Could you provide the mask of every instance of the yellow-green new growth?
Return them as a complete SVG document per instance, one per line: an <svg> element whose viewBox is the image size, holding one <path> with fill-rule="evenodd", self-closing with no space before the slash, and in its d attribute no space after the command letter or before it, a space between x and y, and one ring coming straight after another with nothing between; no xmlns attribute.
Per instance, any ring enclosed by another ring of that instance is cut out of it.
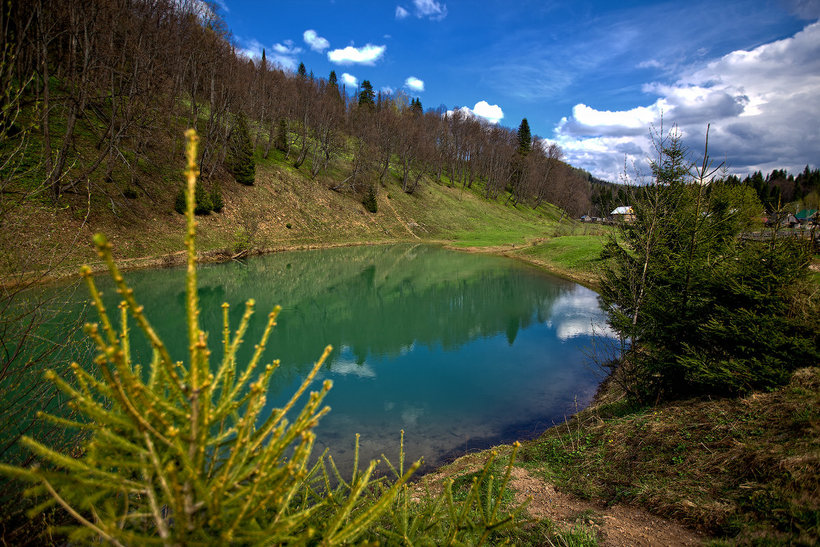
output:
<svg viewBox="0 0 820 547"><path fill-rule="evenodd" d="M213 371L207 335L200 327L196 277L195 208L197 137L193 130L187 132L186 246L187 250L186 303L189 354L187 364L173 360L114 262L109 242L100 233L94 236L95 247L107 265L120 297L118 326L113 324L88 266L81 269L101 321L84 328L97 347L94 373L73 362L74 383L69 383L50 370L45 376L70 397L81 418L77 421L47 415L43 417L63 427L76 428L88 436L80 459L62 454L26 437L20 441L38 457L41 464L26 469L0 464L0 472L35 483L28 493L46 499L29 513L34 516L57 504L79 524L66 530L71 542L110 543L114 545L299 544L332 545L384 540L409 545L457 545L493 542L495 532L514 525L521 508L499 514L515 451L508 462L499 492L493 493L493 455L473 483L463 503L454 502L451 482L431 505L420 507L412 500L406 483L422 462L418 461L405 470L402 430L398 469L383 457L396 478L373 479L377 460L359 473L358 434L351 480L345 481L331 457L327 456L336 482L333 486L322 455L310 466L315 436L313 429L329 408L321 405L332 384L327 379L318 392L311 392L291 423L288 419L333 349L328 345L301 385L284 406L263 415L269 383L280 362L259 366L280 309L277 305L269 314L265 328L248 365L240 369L236 357L256 305L249 299L237 329L231 334L228 303L223 304L222 357ZM129 313L153 349L146 382L142 367L131 360Z"/></svg>
<svg viewBox="0 0 820 547"><path fill-rule="evenodd" d="M114 263L109 242L100 233L93 237L96 248L107 265L121 298L119 324L114 326L88 267L81 269L101 321L85 328L97 348L98 375L72 364L75 381L72 385L51 372L46 376L71 398L84 420L74 421L51 417L52 422L90 432L82 457L77 459L58 453L26 437L22 442L45 462L42 466L28 469L0 466L0 471L35 482L32 494L47 494L49 498L32 512L37 514L56 502L81 525L69 531L72 541L107 541L115 545L141 544L304 543L308 537L327 545L355 540L386 507L410 473L398 480L378 502L362 501L376 462L360 477L354 476L340 501L312 488L312 475L320 466L309 467L315 436L312 429L329 409L321 405L332 384L326 380L319 392L312 392L291 424L287 417L307 389L332 350L328 345L302 384L286 405L263 417L268 384L279 362L258 366L280 309L276 307L268 316L266 327L249 364L240 370L235 356L253 314L254 303L251 299L232 337L228 320L228 304L223 304L222 358L213 374L206 333L200 329L197 293L194 207L195 203L197 136L192 130L187 132L187 227L185 242L187 250L186 303L189 352L187 365L173 360ZM141 368L131 362L128 312L154 349L147 382L142 380Z"/></svg>

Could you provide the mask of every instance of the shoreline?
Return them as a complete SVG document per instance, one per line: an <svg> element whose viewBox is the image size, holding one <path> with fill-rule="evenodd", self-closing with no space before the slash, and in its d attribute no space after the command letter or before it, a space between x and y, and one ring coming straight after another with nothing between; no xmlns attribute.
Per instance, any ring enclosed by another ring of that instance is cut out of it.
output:
<svg viewBox="0 0 820 547"><path fill-rule="evenodd" d="M386 245L408 243L439 245L448 250L477 254L488 254L517 260L533 265L553 275L579 284L597 292L600 285L593 279L579 275L569 270L558 268L539 260L513 253L545 240L540 240L524 245L513 244L498 246L478 247L474 246L460 247L450 240L426 239L395 239L391 240L359 242L355 241L284 244L266 247L255 248L240 257L226 249L215 249L197 252L197 264L228 262L232 260L281 252L298 251L363 246ZM0 279L0 289L28 288L54 284L79 276L80 264L72 271L68 266L52 271L36 272L25 272ZM186 262L186 251L182 250L160 255L126 258L117 258L115 249L115 262L122 272L156 268L157 269L183 266ZM101 261L89 262L83 264L90 268L93 276L108 271L105 263Z"/></svg>

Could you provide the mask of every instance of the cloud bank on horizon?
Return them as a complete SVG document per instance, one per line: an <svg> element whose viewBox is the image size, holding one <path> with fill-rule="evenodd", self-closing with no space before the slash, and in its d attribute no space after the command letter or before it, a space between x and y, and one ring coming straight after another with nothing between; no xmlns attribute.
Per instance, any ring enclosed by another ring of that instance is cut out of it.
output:
<svg viewBox="0 0 820 547"><path fill-rule="evenodd" d="M820 21L816 21L790 37L761 45L749 50L737 50L692 69L681 72L672 84L646 83L642 90L657 97L652 104L619 111L601 110L587 104L575 104L570 115L562 118L555 128L553 138L563 149L568 162L606 180L617 181L627 165L627 175L646 170L646 158L653 156L649 128L669 130L674 123L682 133L685 145L696 154L702 153L707 124L711 124L709 136L710 156L717 162L725 161L729 172L745 174L755 170L770 171L776 168L785 168L792 172L800 172L808 160L815 166L820 158Z"/></svg>

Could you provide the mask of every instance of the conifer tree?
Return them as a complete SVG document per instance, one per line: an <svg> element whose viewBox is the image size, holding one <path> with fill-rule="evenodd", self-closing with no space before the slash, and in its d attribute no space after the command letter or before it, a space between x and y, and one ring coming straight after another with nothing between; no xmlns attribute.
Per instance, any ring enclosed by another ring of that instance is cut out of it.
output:
<svg viewBox="0 0 820 547"><path fill-rule="evenodd" d="M281 544L312 541L331 545L354 541L388 506L415 469L419 461L374 501L362 498L377 463L373 461L362 473L354 467L352 480L339 489L317 493L309 479L318 468L309 461L315 437L312 428L329 409L321 405L332 384L326 379L320 391L310 393L301 411L286 419L316 376L332 348L327 347L289 403L264 417L267 387L279 363L275 361L263 367L261 359L280 310L278 306L268 315L263 335L246 369L239 368L235 357L254 310L254 300L248 301L238 329L231 335L228 304L223 304L224 325L219 364L212 368L206 333L200 329L196 273L195 230L196 136L192 129L189 134L186 199L188 272L186 279L187 336L189 343L188 364L173 360L113 261L110 243L99 233L93 239L100 255L105 261L123 299L119 309L119 329L105 307L88 266L82 272L102 322L85 326L98 351L99 377L73 363L76 384L70 384L52 372L46 376L70 397L85 419L78 422L52 417L56 423L90 433L81 458L63 455L26 437L22 443L51 465L25 469L0 464L0 471L38 484L29 493L49 495L49 500L36 508L34 514L58 504L80 524L69 535L72 542L106 542L116 545L164 544L169 545L249 543ZM148 375L131 359L129 313L154 350Z"/></svg>
<svg viewBox="0 0 820 547"><path fill-rule="evenodd" d="M214 183L214 184L210 193L210 197L212 206L212 210L217 213L222 211L224 207L224 201L222 195L221 186L218 182Z"/></svg>
<svg viewBox="0 0 820 547"><path fill-rule="evenodd" d="M114 262L109 241L100 233L93 240L121 296L118 323L107 311L89 267L81 269L101 321L84 328L98 350L93 372L73 362L71 384L51 370L45 376L67 395L79 414L78 420L43 416L58 425L87 433L80 457L64 455L26 436L20 441L43 462L28 468L0 464L0 473L34 483L26 494L46 498L30 512L33 517L58 505L78 523L67 530L70 543L107 543L117 546L129 545L296 544L339 545L371 540L408 543L483 544L500 530L514 526L523 506L500 510L518 445L513 450L496 492L490 470L497 455L493 453L461 502L453 501L452 480L447 481L438 499L418 510L407 482L421 462L404 467L403 433L396 467L384 458L396 479L373 481L376 460L361 471L358 464L358 435L351 479L345 480L329 458L338 485L332 487L323 454L315 464L311 460L316 424L330 408L321 406L332 385L330 379L300 402L332 350L328 345L294 395L282 408L267 409L266 398L278 359L262 367L266 345L280 311L279 305L269 313L261 337L246 368L240 368L236 357L254 311L254 300L249 300L236 330L231 333L229 305L224 302L221 356L214 365L207 333L200 329L195 246L196 222L194 218L197 169L196 133L189 129L186 153L186 324L182 336L188 339L187 363L173 359ZM153 349L152 361L144 368L131 359L132 332L142 333ZM128 326L130 314L139 329Z"/></svg>
<svg viewBox="0 0 820 547"><path fill-rule="evenodd" d="M254 184L255 178L255 163L253 143L250 137L247 120L243 113L237 117L237 122L231 134L229 145L229 151L226 160L228 169L237 181L241 184L250 186Z"/></svg>
<svg viewBox="0 0 820 547"><path fill-rule="evenodd" d="M303 62L300 62L300 63L297 70L297 74L300 78L304 78L303 79L307 77L307 73L306 68Z"/></svg>
<svg viewBox="0 0 820 547"><path fill-rule="evenodd" d="M288 126L287 122L284 118L280 118L277 128L277 132L276 145L277 149L287 154L289 150Z"/></svg>
<svg viewBox="0 0 820 547"><path fill-rule="evenodd" d="M518 153L523 156L528 155L532 148L532 137L529 125L527 119L523 118L517 131L518 147Z"/></svg>
<svg viewBox="0 0 820 547"><path fill-rule="evenodd" d="M737 395L753 389L769 389L785 383L795 368L817 363L820 306L807 295L808 249L799 240L774 237L765 242L740 238L750 229L761 208L752 188L713 180L707 154L698 169L689 161L679 133L674 132L657 144L660 158L651 164L654 182L633 197L634 222L621 223L618 236L607 243L604 256L611 259L603 272L601 297L613 329L630 342L624 352L619 377L634 397L648 401L698 395Z"/></svg>
<svg viewBox="0 0 820 547"><path fill-rule="evenodd" d="M361 83L358 102L359 106L375 106L375 96L374 91L372 85L369 80L363 80Z"/></svg>

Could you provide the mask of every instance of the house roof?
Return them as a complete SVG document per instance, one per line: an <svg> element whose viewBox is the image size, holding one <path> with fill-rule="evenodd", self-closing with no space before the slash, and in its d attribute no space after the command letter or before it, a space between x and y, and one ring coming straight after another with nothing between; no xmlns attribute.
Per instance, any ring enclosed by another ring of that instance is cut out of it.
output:
<svg viewBox="0 0 820 547"><path fill-rule="evenodd" d="M797 212L794 216L799 220L806 220L816 215L818 211L817 209L804 209Z"/></svg>
<svg viewBox="0 0 820 547"><path fill-rule="evenodd" d="M624 215L633 214L633 210L631 206L620 206L613 210L610 214L613 215Z"/></svg>

